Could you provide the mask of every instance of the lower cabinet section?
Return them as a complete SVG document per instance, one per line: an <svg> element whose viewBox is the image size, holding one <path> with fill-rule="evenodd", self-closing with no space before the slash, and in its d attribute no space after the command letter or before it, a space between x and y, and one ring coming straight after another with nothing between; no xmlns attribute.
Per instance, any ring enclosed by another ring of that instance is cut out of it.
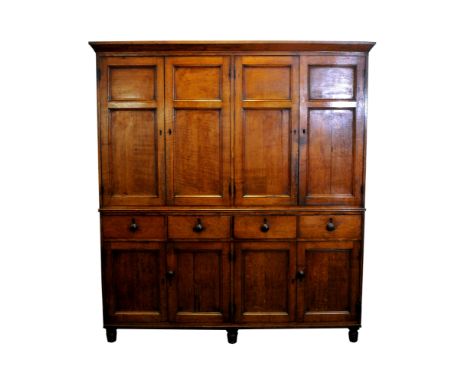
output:
<svg viewBox="0 0 468 382"><path fill-rule="evenodd" d="M228 338L231 343L236 341L238 328L299 327L350 327L350 340L357 340L357 330L360 325L360 307L362 258L360 241L173 241L167 242L109 241L104 243L103 260L104 324L108 331L108 340L115 340L117 327L192 328L217 328L228 329Z"/></svg>

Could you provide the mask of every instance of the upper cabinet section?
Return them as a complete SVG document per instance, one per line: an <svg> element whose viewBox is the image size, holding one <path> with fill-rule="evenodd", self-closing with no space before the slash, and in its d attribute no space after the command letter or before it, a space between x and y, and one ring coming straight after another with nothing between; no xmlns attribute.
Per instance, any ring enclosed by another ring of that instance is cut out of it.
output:
<svg viewBox="0 0 468 382"><path fill-rule="evenodd" d="M230 57L166 57L166 94L167 194L167 203L171 205L229 205L230 153L230 82L229 77Z"/></svg>
<svg viewBox="0 0 468 382"><path fill-rule="evenodd" d="M101 196L103 206L135 206L160 205L164 203L164 79L163 58L151 57L140 58L122 57L107 57L101 59L99 70L101 78L99 84L98 103L99 101L101 172Z"/></svg>
<svg viewBox="0 0 468 382"><path fill-rule="evenodd" d="M98 55L98 90L101 192L101 207L130 208L167 206L258 207L316 206L363 207L366 104L366 75L367 53L374 43L278 42L170 42L91 43Z"/></svg>
<svg viewBox="0 0 468 382"><path fill-rule="evenodd" d="M365 103L364 93L364 72L365 58L353 56L302 56L301 60L300 131L300 184L299 189L300 205L348 205L359 206L362 202L362 191L363 179Z"/></svg>
<svg viewBox="0 0 468 382"><path fill-rule="evenodd" d="M235 205L293 205L297 203L298 118L299 94L299 62L298 57L281 56L277 57L253 56L236 57L235 107L235 148L234 153L235 191Z"/></svg>

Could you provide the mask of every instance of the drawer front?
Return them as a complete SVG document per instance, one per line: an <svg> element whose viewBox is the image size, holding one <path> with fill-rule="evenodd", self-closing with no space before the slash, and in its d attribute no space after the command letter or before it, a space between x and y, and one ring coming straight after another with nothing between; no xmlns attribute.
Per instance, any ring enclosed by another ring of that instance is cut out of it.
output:
<svg viewBox="0 0 468 382"><path fill-rule="evenodd" d="M299 216L299 238L312 239L328 240L337 239L360 239L361 237L362 216L358 215L317 215L313 216Z"/></svg>
<svg viewBox="0 0 468 382"><path fill-rule="evenodd" d="M234 230L234 236L237 238L262 239L271 239L280 238L284 239L296 237L296 216L263 216L249 216L235 217Z"/></svg>
<svg viewBox="0 0 468 382"><path fill-rule="evenodd" d="M161 240L165 238L165 232L164 217L160 216L101 216L102 231L104 239L133 239L156 240Z"/></svg>
<svg viewBox="0 0 468 382"><path fill-rule="evenodd" d="M172 239L196 239L200 238L205 239L226 238L230 238L230 217L226 216L168 216L168 236Z"/></svg>

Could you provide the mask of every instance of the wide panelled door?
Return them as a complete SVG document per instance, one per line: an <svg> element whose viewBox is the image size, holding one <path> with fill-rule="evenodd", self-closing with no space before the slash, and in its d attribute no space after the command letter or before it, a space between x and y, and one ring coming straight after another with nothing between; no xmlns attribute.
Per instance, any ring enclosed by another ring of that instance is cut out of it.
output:
<svg viewBox="0 0 468 382"><path fill-rule="evenodd" d="M298 114L299 93L298 80L298 58L289 56L245 56L236 58L235 71L236 75L235 88L235 189L235 205L295 205L297 198Z"/></svg>
<svg viewBox="0 0 468 382"><path fill-rule="evenodd" d="M163 58L151 57L105 57L100 59L99 99L101 154L101 190L103 206L131 206L160 205L164 203L164 79Z"/></svg>
<svg viewBox="0 0 468 382"><path fill-rule="evenodd" d="M299 190L300 203L307 205L361 205L362 193L365 109L364 104L364 72L365 58L356 56L301 56L300 75L301 80L300 101L300 182Z"/></svg>
<svg viewBox="0 0 468 382"><path fill-rule="evenodd" d="M166 93L167 191L167 202L171 205L229 205L230 151L230 82L229 77L230 57L167 57L165 69Z"/></svg>

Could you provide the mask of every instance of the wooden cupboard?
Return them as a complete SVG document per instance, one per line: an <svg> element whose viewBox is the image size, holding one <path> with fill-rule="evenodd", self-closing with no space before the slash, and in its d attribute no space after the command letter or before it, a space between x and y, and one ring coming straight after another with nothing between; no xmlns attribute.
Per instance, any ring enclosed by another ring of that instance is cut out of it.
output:
<svg viewBox="0 0 468 382"><path fill-rule="evenodd" d="M198 328L227 330L229 343L235 343L240 328L348 328L350 341L356 342L361 321L367 81L367 54L375 43L353 42L211 42L90 42L97 55L97 83L103 302L104 320L108 342L116 341L117 328Z"/></svg>

